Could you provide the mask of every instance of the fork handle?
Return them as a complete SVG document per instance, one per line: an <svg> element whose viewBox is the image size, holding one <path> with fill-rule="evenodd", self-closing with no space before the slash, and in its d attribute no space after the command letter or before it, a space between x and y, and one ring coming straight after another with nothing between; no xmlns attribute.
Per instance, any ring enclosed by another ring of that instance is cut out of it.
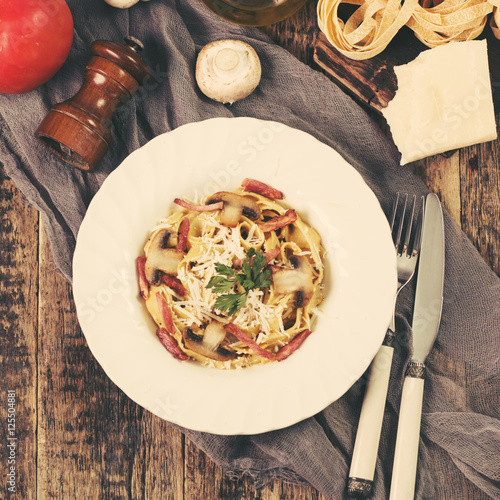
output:
<svg viewBox="0 0 500 500"><path fill-rule="evenodd" d="M420 363L411 363L408 368L414 372L404 378L397 432L393 469L390 492L390 500L412 500L414 496L418 455L421 420L424 386L424 365Z"/></svg>
<svg viewBox="0 0 500 500"><path fill-rule="evenodd" d="M372 489L385 406L394 350L392 345L382 345L372 362L361 411L349 475L347 490L349 495L361 498L369 496Z"/></svg>

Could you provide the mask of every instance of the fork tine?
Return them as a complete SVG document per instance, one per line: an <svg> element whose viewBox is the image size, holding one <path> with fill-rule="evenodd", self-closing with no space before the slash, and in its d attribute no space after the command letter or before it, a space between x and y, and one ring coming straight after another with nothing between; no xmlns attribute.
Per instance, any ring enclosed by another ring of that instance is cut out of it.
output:
<svg viewBox="0 0 500 500"><path fill-rule="evenodd" d="M398 206L400 194L399 191L397 194L396 192L396 197L393 203L392 211L391 215L390 224L391 233L393 231L394 227L395 218Z"/></svg>
<svg viewBox="0 0 500 500"><path fill-rule="evenodd" d="M402 210L402 214L400 215L396 238L395 243L395 245L397 253L401 253L399 251L401 244L401 239L403 228L405 218L407 203L408 198L408 194L405 194L404 202Z"/></svg>
<svg viewBox="0 0 500 500"><path fill-rule="evenodd" d="M409 246L411 235L415 210L416 202L416 195L413 195L413 201L411 209L411 212L408 221L405 238L403 246L402 253L406 255L411 254L411 251L409 251Z"/></svg>

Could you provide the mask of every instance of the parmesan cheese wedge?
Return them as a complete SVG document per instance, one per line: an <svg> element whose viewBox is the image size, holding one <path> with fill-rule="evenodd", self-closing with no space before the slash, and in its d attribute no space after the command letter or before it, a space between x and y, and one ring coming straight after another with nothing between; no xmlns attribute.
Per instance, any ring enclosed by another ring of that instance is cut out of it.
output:
<svg viewBox="0 0 500 500"><path fill-rule="evenodd" d="M402 155L401 165L426 157L475 144L497 139L497 134L488 64L486 39L481 41L452 42L445 45L424 51L414 60L407 64L394 68L398 82L398 89L394 98L382 112L389 126L395 143Z"/></svg>

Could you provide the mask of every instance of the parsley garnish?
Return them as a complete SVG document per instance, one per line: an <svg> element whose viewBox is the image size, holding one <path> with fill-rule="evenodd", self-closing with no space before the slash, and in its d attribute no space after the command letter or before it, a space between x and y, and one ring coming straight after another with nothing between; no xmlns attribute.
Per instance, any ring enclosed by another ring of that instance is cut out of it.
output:
<svg viewBox="0 0 500 500"><path fill-rule="evenodd" d="M215 308L222 312L227 312L229 316L233 316L245 303L247 299L249 291L253 289L268 288L271 284L271 270L265 268L267 262L265 257L261 252L251 248L247 253L245 259L242 264L242 272L236 273L233 268L219 263L215 263L215 269L218 274L213 276L209 281L206 288L212 288L214 293L222 294L216 298L215 304ZM232 290L237 283L246 291L242 293L225 293Z"/></svg>

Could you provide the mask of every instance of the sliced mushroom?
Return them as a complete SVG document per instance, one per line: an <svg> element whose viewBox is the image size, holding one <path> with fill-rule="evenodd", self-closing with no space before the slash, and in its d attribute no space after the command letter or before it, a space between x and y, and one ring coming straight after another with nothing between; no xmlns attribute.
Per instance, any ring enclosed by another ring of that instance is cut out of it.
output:
<svg viewBox="0 0 500 500"><path fill-rule="evenodd" d="M183 332L183 337L185 345L190 350L208 358L218 361L226 361L234 359L238 356L236 353L226 349L220 345L225 338L226 332L223 325L216 321L212 321L207 326L202 336L195 334L192 329L186 327Z"/></svg>
<svg viewBox="0 0 500 500"><path fill-rule="evenodd" d="M145 273L147 281L154 285L159 285L161 278L161 272L171 275L176 275L179 264L184 257L184 253L175 248L168 248L167 245L170 233L167 229L162 229L155 234L150 244L145 265Z"/></svg>
<svg viewBox="0 0 500 500"><path fill-rule="evenodd" d="M313 279L313 273L312 268L307 258L303 256L294 256L290 257L290 261L295 269L282 269L273 273L272 278L275 291L279 294L284 294L295 293L295 305L297 308L306 306L309 302L314 294Z"/></svg>
<svg viewBox="0 0 500 500"><path fill-rule="evenodd" d="M259 207L255 200L248 196L245 196L230 192L223 191L212 194L207 200L207 205L223 202L224 206L220 214L220 223L229 227L236 227L240 219L242 214L253 220L257 220L260 216L261 212Z"/></svg>

